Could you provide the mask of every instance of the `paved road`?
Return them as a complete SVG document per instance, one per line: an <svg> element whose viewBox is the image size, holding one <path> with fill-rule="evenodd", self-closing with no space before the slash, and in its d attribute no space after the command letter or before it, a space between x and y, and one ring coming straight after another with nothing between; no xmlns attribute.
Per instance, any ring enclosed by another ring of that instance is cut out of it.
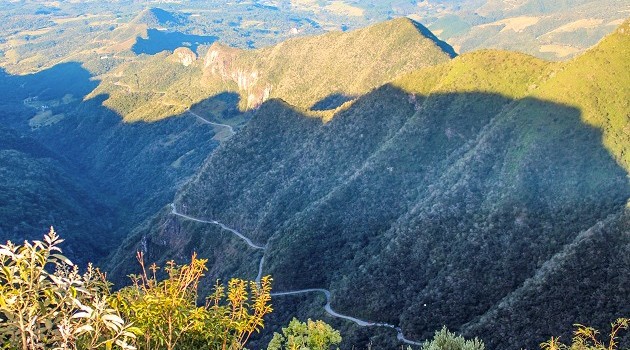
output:
<svg viewBox="0 0 630 350"><path fill-rule="evenodd" d="M225 128L227 128L233 136L235 133L234 128L231 126L230 125L213 122L210 121L201 116L194 112L190 110L187 112L196 117L203 122L207 124L213 125Z"/></svg>
<svg viewBox="0 0 630 350"><path fill-rule="evenodd" d="M348 320L353 322L362 327L384 327L393 329L397 331L397 339L402 342L412 345L422 345L423 343L410 340L404 337L401 328L391 324L370 322L353 317L341 314L333 310L331 306L331 292L324 289L315 288L313 289L308 289L283 292L277 292L271 293L272 297L303 294L306 293L319 292L324 294L327 301L324 308L327 313L334 317Z"/></svg>
<svg viewBox="0 0 630 350"><path fill-rule="evenodd" d="M341 314L333 310L331 306L331 292L325 289L314 288L308 289L280 292L275 292L271 293L271 297L277 297L295 295L309 293L323 293L326 298L326 303L324 307L325 311L331 316L351 321L361 327L381 327L390 328L396 330L398 340L410 345L422 345L423 343L410 340L404 337L403 333L401 328L391 324L385 323L376 323ZM189 220L197 222L218 225L223 229L231 232L246 242L252 248L265 251L267 247L255 244L249 239L236 230L229 227L215 220L205 220L192 217L178 212L175 204L171 202L172 214L183 218ZM258 274L256 278L256 282L260 282L263 274L264 254L259 263ZM194 115L191 111L190 113Z"/></svg>
<svg viewBox="0 0 630 350"><path fill-rule="evenodd" d="M202 223L217 225L223 229L228 231L234 234L246 242L252 248L261 250L265 250L266 246L258 245L254 243L248 238L243 235L239 232L215 220L204 220L195 218L178 212L176 207L174 203L171 203L172 214L183 218L189 220Z"/></svg>

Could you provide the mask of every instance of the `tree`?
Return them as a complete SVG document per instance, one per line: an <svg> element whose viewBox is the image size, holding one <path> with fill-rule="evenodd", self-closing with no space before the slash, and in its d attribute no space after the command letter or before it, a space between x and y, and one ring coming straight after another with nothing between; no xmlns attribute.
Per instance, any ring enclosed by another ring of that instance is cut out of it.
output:
<svg viewBox="0 0 630 350"><path fill-rule="evenodd" d="M299 321L294 317L287 327L282 329L282 334L275 333L272 339L268 345L267 350L302 350L306 349L311 350L328 350L337 345L341 342L342 338L339 332L321 320L315 321L308 319L306 323Z"/></svg>
<svg viewBox="0 0 630 350"><path fill-rule="evenodd" d="M22 246L8 242L4 245L0 245L0 339L6 347L26 350L47 348L64 349L110 349L115 346L124 349L136 349L128 343L134 339L133 329L121 317L108 301L110 286L101 272L90 265L82 276L77 267L62 254L59 245L62 241L51 226L50 232L44 236L44 241L24 242ZM55 269L52 273L48 269Z"/></svg>
<svg viewBox="0 0 630 350"><path fill-rule="evenodd" d="M462 336L458 336L454 333L452 333L444 326L440 331L436 331L433 339L424 343L421 350L484 350L485 346L483 342L476 338L472 340L465 340Z"/></svg>

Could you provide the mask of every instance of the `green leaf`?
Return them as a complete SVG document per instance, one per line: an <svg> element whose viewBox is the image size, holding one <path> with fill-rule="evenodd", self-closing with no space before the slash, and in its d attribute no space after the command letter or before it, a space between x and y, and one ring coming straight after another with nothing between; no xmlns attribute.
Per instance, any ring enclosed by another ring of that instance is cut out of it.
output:
<svg viewBox="0 0 630 350"><path fill-rule="evenodd" d="M71 318L73 319L82 318L90 318L91 314L92 313L81 311L83 312L78 312L74 314Z"/></svg>
<svg viewBox="0 0 630 350"><path fill-rule="evenodd" d="M124 324L124 320L118 316L113 314L107 314L103 316L102 319L105 320L117 323L121 325Z"/></svg>
<svg viewBox="0 0 630 350"><path fill-rule="evenodd" d="M66 264L70 266L74 266L74 264L66 257L60 254L51 254L51 257L53 257L59 260L60 260Z"/></svg>
<svg viewBox="0 0 630 350"><path fill-rule="evenodd" d="M76 335L84 334L85 333L94 331L94 328L90 325L83 325L75 330L74 333Z"/></svg>

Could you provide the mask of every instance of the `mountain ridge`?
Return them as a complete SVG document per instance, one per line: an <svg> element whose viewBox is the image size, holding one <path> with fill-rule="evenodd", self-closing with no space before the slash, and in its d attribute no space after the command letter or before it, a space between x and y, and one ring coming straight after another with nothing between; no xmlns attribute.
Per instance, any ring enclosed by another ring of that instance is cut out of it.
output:
<svg viewBox="0 0 630 350"><path fill-rule="evenodd" d="M547 308L563 314L549 325L520 332L525 320L518 318L495 333L488 331L496 318L474 326L465 325L481 316L534 275L549 260L597 222L621 213L630 195L626 170L618 161L625 156L601 144L607 132L586 122L591 118L607 118L599 110L581 105L608 92L590 89L578 75L569 81L577 88L570 103L543 89L567 78L557 72L569 67L510 52L481 51L411 73L361 96L326 123L307 116L293 105L270 99L253 112L251 121L209 158L195 177L178 192L175 201L187 215L218 221L245 233L256 242L270 241L265 257L265 273L272 273L279 289L328 288L336 311L366 319L377 319L400 326L411 339L424 339L443 324L471 335L480 335L491 347L508 348L537 345L541 340L533 334L565 334L571 327L562 320L592 313L592 304L578 310L550 304ZM179 221L164 211L153 218L153 228L138 229L120 252L133 248L141 238L148 258L159 260L186 256L191 248L210 257L212 277L255 276L258 258L235 248L220 230ZM615 281L596 280L611 289L605 309L625 310ZM537 296L542 303L567 294L579 297L579 289L564 285L563 291L546 284L546 294ZM375 339L391 346L391 340L370 336L339 323L349 332L349 342L356 345ZM602 44L610 59L621 59L629 46L610 52L605 38ZM600 259L593 264L627 277L622 266L611 266ZM596 81L599 85L623 86L626 76L617 74L616 79ZM624 242L622 232L614 229L614 220L603 228L616 240ZM119 253L113 275L125 275L125 261ZM159 242L167 237L180 240L175 250ZM601 64L601 54L584 58ZM361 295L364 303L357 305L354 295ZM315 307L307 301L301 308L311 310ZM597 240L592 249L606 249ZM607 322L601 314L593 323Z"/></svg>
<svg viewBox="0 0 630 350"><path fill-rule="evenodd" d="M434 37L429 37L425 28L411 20L402 18L348 32L334 32L312 37L294 38L273 46L252 50L235 49L215 42L201 55L204 59L187 67L179 67L164 61L164 57L152 57L149 66L130 64L105 77L100 85L91 95L108 94L105 105L120 113L127 121L158 120L181 113L207 97L228 91L239 94L239 107L242 112L254 108L269 98L281 98L295 106L309 111L321 101L324 110L332 110L360 95L389 81L403 73L449 60L453 54L443 50L446 46ZM154 73L157 68L170 72L163 76ZM161 90L147 90L142 87L164 86ZM179 106L170 101L179 101Z"/></svg>

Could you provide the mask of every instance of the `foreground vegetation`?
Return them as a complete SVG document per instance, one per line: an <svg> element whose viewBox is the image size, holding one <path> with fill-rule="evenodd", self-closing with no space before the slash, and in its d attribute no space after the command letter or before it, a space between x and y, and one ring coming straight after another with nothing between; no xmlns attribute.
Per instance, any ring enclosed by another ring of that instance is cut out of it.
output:
<svg viewBox="0 0 630 350"><path fill-rule="evenodd" d="M158 278L160 268L154 264L146 268L143 254L139 252L137 256L142 273L130 276L133 284L116 292L111 292L111 285L100 270L89 264L85 273L80 274L78 267L63 255L59 246L63 241L52 228L42 241L25 241L23 245L16 245L10 242L0 246L0 337L3 349L136 349L244 349L251 335L264 327L264 317L271 312L271 278L265 275L259 283L237 279L230 280L227 287L217 282L213 293L205 298L205 303L199 304L198 286L206 270L206 261L193 255L190 264L176 265L173 261L166 263L164 280ZM342 340L341 333L321 320L302 322L294 318L280 334L276 332L268 345L267 350L298 349L324 350L337 348ZM546 350L612 350L617 349L619 331L628 329L629 320L622 318L613 323L608 343L598 340L598 330L579 325L571 345L564 345L555 337L540 345ZM422 350L482 350L486 347L480 339L467 340L444 327L422 346Z"/></svg>
<svg viewBox="0 0 630 350"><path fill-rule="evenodd" d="M42 241L26 242L20 246L10 243L0 246L0 262L2 269L0 276L0 337L5 348L14 349L110 349L114 347L122 349L242 349L252 333L258 331L264 326L263 317L272 311L270 303L271 280L267 275L259 284L233 278L226 287L218 283L202 305L197 304L199 297L197 291L200 280L206 270L206 261L193 256L190 264L179 266L170 261L165 268L166 278L158 281L158 268L155 264L145 269L142 253L137 254L142 270L142 274L132 276L132 285L113 293L104 273L89 265L85 274L80 274L77 266L61 254L60 243L64 241L51 229Z"/></svg>

